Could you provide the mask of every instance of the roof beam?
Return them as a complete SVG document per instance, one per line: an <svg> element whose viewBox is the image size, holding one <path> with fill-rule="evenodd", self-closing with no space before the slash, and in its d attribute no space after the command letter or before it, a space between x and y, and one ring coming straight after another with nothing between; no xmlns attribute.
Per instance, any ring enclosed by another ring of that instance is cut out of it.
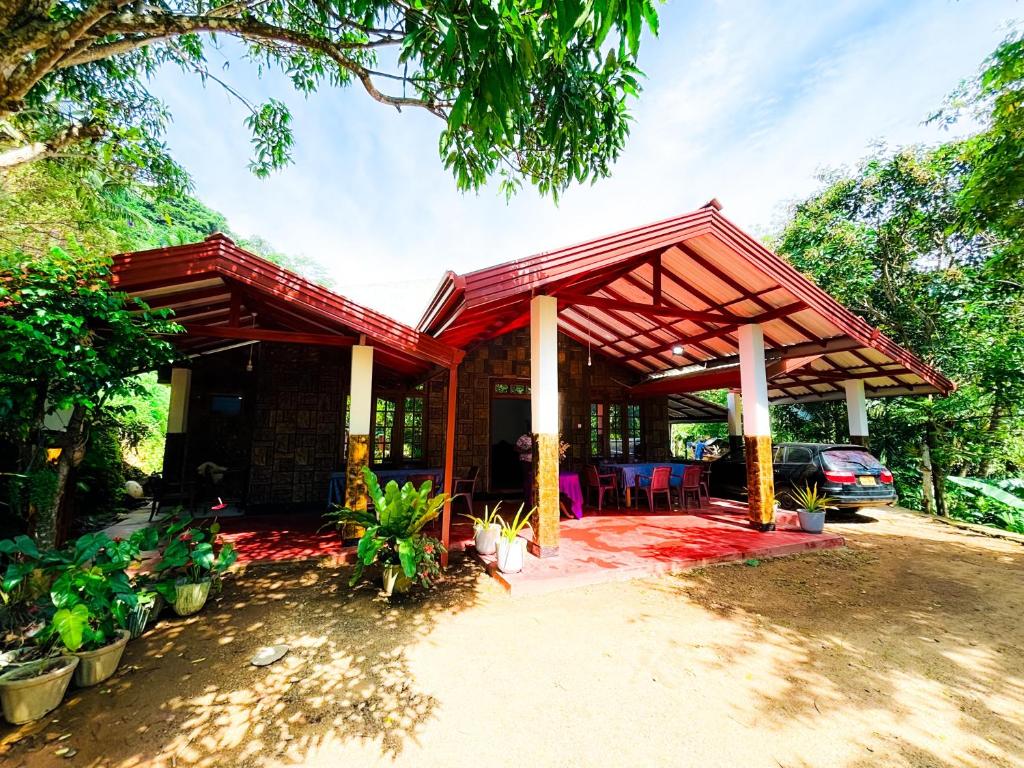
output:
<svg viewBox="0 0 1024 768"><path fill-rule="evenodd" d="M627 311L646 317L667 317L684 320L698 320L708 322L740 324L754 322L750 319L728 313L724 313L690 310L664 305L651 305L637 302L567 293L557 295L559 303L565 306L577 305L591 307L597 309Z"/></svg>
<svg viewBox="0 0 1024 768"><path fill-rule="evenodd" d="M227 339L234 339L254 341L275 342L325 346L346 347L353 346L356 342L356 338L337 335L280 331L261 328L201 325L184 323L182 326L188 335Z"/></svg>

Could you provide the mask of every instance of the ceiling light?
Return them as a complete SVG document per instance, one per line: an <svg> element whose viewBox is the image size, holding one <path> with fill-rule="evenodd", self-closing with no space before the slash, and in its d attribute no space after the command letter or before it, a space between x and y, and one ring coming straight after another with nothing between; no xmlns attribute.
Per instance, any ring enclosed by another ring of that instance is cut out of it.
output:
<svg viewBox="0 0 1024 768"><path fill-rule="evenodd" d="M672 347L672 353L675 355L683 355L683 349L682 345L677 344Z"/></svg>

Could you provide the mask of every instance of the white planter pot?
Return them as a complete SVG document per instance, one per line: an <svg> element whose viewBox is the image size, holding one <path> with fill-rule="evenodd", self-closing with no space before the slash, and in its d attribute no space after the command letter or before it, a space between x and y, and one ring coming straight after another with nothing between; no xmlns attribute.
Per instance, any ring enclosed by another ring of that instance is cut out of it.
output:
<svg viewBox="0 0 1024 768"><path fill-rule="evenodd" d="M203 608L208 598L211 583L209 579L196 583L180 583L175 585L176 597L173 607L178 616L187 616L196 613Z"/></svg>
<svg viewBox="0 0 1024 768"><path fill-rule="evenodd" d="M502 536L497 543L497 557L499 570L503 573L515 573L519 572L523 569L526 544L525 539L517 538L512 542Z"/></svg>
<svg viewBox="0 0 1024 768"><path fill-rule="evenodd" d="M799 520L801 528L805 532L818 534L823 532L825 520L826 512L810 512L802 508L797 510Z"/></svg>
<svg viewBox="0 0 1024 768"><path fill-rule="evenodd" d="M125 630L116 630L117 639L98 649L90 651L80 651L75 653L80 662L74 673L75 686L84 687L95 685L107 679L116 671L124 652L126 644L130 637L130 633Z"/></svg>
<svg viewBox="0 0 1024 768"><path fill-rule="evenodd" d="M475 547L479 555L490 555L496 553L497 544L501 529L499 525L493 524L486 527L480 526L474 526L475 537L474 538Z"/></svg>
<svg viewBox="0 0 1024 768"><path fill-rule="evenodd" d="M0 700L5 718L10 724L17 725L40 719L59 705L71 681L72 675L80 662L76 656L62 656L11 666L0 677Z"/></svg>
<svg viewBox="0 0 1024 768"><path fill-rule="evenodd" d="M382 576L383 586L383 593L389 597L395 593L407 592L413 581L406 576L401 565L388 564L383 566Z"/></svg>

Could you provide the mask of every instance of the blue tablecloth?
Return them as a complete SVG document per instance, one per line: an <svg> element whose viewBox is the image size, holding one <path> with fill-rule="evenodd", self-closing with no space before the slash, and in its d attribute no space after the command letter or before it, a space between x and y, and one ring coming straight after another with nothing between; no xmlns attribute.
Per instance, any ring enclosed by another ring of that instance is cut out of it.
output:
<svg viewBox="0 0 1024 768"><path fill-rule="evenodd" d="M400 485L404 485L412 475L433 475L433 492L438 493L442 491L443 470L439 468L407 468L403 469L373 470L380 484L384 485L392 479ZM336 505L344 504L344 492L346 472L342 471L332 473L329 480L328 496L327 505L329 509Z"/></svg>
<svg viewBox="0 0 1024 768"><path fill-rule="evenodd" d="M621 488L635 488L638 476L645 476L639 481L642 486L648 486L654 468L660 466L669 466L673 469L670 481L672 488L681 485L683 471L686 464L666 462L650 462L648 463L608 463L601 465L602 471L614 471L618 476Z"/></svg>

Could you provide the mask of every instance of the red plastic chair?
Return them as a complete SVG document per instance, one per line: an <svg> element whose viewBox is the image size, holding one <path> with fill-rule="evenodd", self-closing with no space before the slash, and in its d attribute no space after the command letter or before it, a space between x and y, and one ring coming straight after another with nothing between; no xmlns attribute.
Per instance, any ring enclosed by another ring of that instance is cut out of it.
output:
<svg viewBox="0 0 1024 768"><path fill-rule="evenodd" d="M642 491L646 496L650 512L655 512L655 500L657 496L664 495L668 509L672 510L671 485L671 466L656 466L650 476L642 475L637 475L636 491L639 505L639 496ZM640 479L649 479L650 483L646 485L640 485Z"/></svg>
<svg viewBox="0 0 1024 768"><path fill-rule="evenodd" d="M619 509L618 483L615 473L600 474L596 466L586 465L586 487L588 499L592 493L596 495L598 512L602 510L605 495L610 492L615 502L615 506Z"/></svg>
<svg viewBox="0 0 1024 768"><path fill-rule="evenodd" d="M679 491L681 505L685 508L688 508L688 499L692 496L696 496L696 504L699 509L702 504L702 496L706 491L706 487L702 479L702 468L697 465L689 465L684 468Z"/></svg>

